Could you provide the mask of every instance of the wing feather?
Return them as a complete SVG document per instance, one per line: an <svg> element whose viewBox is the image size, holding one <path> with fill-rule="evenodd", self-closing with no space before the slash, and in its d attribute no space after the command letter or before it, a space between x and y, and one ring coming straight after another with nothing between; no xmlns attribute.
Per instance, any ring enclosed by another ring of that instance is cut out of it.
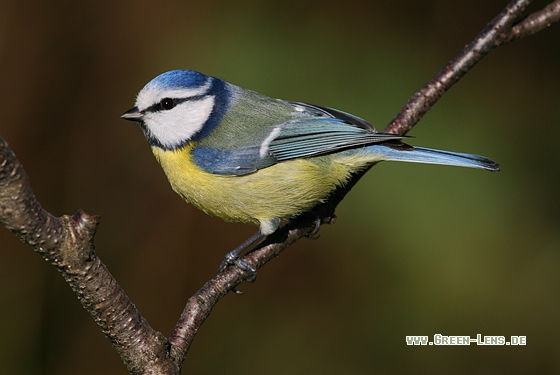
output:
<svg viewBox="0 0 560 375"><path fill-rule="evenodd" d="M280 161L327 154L345 149L394 140L399 140L405 137L391 134L375 133L373 129L369 128L363 128L336 118L310 118L308 119L293 120L281 126L276 138L271 141L269 145L270 152Z"/></svg>
<svg viewBox="0 0 560 375"><path fill-rule="evenodd" d="M227 150L203 147L195 147L192 152L195 163L200 167L210 173L225 175L241 175L251 173L278 163L289 160L323 155L347 149L402 139L406 137L390 134L377 133L371 124L364 120L344 112L332 109L299 102L289 102L294 109L294 114L290 120L273 126L264 139L257 139L254 144Z"/></svg>

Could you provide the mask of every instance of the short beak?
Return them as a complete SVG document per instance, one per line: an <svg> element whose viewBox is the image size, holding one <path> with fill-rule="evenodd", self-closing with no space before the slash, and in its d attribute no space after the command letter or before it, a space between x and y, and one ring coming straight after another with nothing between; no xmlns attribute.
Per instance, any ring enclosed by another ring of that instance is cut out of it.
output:
<svg viewBox="0 0 560 375"><path fill-rule="evenodd" d="M122 115L121 114L121 118L131 121L135 121L137 122L141 121L143 117L143 113L139 111L137 107L133 107L127 111Z"/></svg>

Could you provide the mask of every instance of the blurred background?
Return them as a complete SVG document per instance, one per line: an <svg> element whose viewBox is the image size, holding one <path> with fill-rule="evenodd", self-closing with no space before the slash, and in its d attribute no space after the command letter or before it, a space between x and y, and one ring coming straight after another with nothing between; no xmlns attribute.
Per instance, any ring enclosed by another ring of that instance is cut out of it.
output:
<svg viewBox="0 0 560 375"><path fill-rule="evenodd" d="M241 284L244 296L229 295L220 302L200 331L184 364L183 373L360 374L424 373L489 374L559 373L560 321L560 150L555 144L560 131L560 24L492 52L441 100L413 130L411 144L484 155L501 162L501 173L436 166L384 163L373 168L339 206L336 226L323 226L317 241L303 239L261 270L255 284ZM188 67L274 97L304 101L333 107L361 116L382 129L412 95L485 26L507 4L507 0L300 1L138 1L0 0L0 131L26 169L38 200L54 215L72 214L79 208L103 218L95 239L97 252L151 325L168 337L187 299L214 275L225 253L256 231L254 227L215 220L184 203L170 188L138 127L118 117L133 105L136 93L153 77L169 69ZM123 363L55 269L1 227L0 238L0 374L126 374ZM405 335L436 335L527 335L527 346L407 347ZM531 9L541 9L548 1L535 1Z"/></svg>

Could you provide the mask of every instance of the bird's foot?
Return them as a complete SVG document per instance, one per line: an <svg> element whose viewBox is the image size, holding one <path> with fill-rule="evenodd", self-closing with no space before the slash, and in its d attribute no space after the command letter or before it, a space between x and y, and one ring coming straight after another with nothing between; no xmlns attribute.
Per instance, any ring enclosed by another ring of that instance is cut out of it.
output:
<svg viewBox="0 0 560 375"><path fill-rule="evenodd" d="M336 215L333 214L333 215L329 217L324 219L320 217L316 212L310 211L311 213L315 215L315 226L310 232L306 234L306 237L312 240L317 240L320 236L318 233L322 224L333 224L336 220Z"/></svg>
<svg viewBox="0 0 560 375"><path fill-rule="evenodd" d="M233 250L227 253L218 270L218 273L222 273L225 269L232 265L236 266L240 269L248 274L248 275L245 281L250 282L254 282L256 278L257 272L257 268L240 258L241 254L263 237L260 231L259 231L253 235ZM243 294L243 293L234 288L233 291L238 294Z"/></svg>

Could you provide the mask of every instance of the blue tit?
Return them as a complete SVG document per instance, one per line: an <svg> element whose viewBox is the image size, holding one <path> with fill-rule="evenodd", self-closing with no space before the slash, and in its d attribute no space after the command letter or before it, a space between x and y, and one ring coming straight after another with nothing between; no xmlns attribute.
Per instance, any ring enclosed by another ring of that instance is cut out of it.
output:
<svg viewBox="0 0 560 375"><path fill-rule="evenodd" d="M144 86L137 96L135 106L123 114L122 118L137 122L148 141L153 153L165 172L173 189L185 200L208 214L230 221L257 224L260 228L251 241L275 232L281 221L305 212L326 199L333 190L346 183L353 174L378 162L388 160L460 166L497 171L499 166L493 161L481 156L410 146L402 142L403 136L380 133L367 121L339 110L300 102L275 99L192 70L174 70L159 75Z"/></svg>

